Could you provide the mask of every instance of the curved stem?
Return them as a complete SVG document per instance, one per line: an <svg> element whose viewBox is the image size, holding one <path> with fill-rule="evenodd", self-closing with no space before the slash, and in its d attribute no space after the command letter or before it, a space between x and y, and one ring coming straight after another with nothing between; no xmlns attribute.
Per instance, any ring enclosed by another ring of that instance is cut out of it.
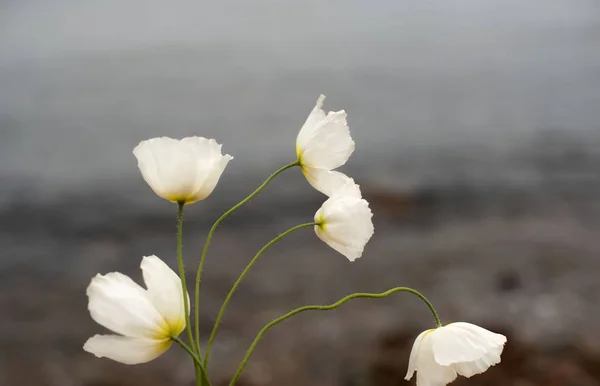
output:
<svg viewBox="0 0 600 386"><path fill-rule="evenodd" d="M301 224L287 230L276 237L269 242L258 251L254 257L248 264L233 285L222 305L217 317L209 339L204 359L204 366L207 366L213 342L216 336L218 328L222 319L225 310L234 293L250 269L262 254L273 245L287 235L299 229L317 225L314 221L310 223Z"/></svg>
<svg viewBox="0 0 600 386"><path fill-rule="evenodd" d="M256 346L267 331L279 323L301 312L312 310L330 310L338 307L346 302L355 298L382 298L387 296L396 292L408 292L417 296L422 300L423 300L430 310L434 318L438 328L442 326L439 317L432 304L419 292L413 289L406 287L397 287L381 293L357 293L349 295L334 303L329 305L318 305L306 306L295 309L265 325L260 331L249 348L230 383L229 386L234 386L236 382L239 378Z"/></svg>
<svg viewBox="0 0 600 386"><path fill-rule="evenodd" d="M179 201L178 206L178 215L177 238L177 258L182 289L184 306L184 310L186 318L186 328L190 345L194 348L194 341L192 333L192 328L190 320L190 315L188 294L185 276L185 272L183 260L182 246L183 230L183 215L184 203ZM201 386L202 382L199 376L199 370L196 365L195 368L196 378L199 386Z"/></svg>
<svg viewBox="0 0 600 386"><path fill-rule="evenodd" d="M200 358L196 354L192 348L185 344L182 340L175 336L170 339L180 345L192 358L194 362L196 368L201 374L202 378L201 378L205 385L210 386L211 385L204 367Z"/></svg>
<svg viewBox="0 0 600 386"><path fill-rule="evenodd" d="M282 167L269 176L261 185L245 198L222 215L213 225L208 233L204 248L201 256L197 272L195 287L195 323L196 349L200 357L201 355L199 325L199 302L200 282L204 263L211 240L214 232L221 222L263 190L277 175L286 170L299 165L299 161L297 160Z"/></svg>

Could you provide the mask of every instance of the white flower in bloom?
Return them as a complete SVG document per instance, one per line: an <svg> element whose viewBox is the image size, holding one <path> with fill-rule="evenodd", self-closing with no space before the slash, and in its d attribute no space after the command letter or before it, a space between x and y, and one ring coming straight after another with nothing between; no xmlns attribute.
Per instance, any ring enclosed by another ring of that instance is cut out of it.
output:
<svg viewBox="0 0 600 386"><path fill-rule="evenodd" d="M331 247L345 256L351 261L361 257L365 246L374 233L374 227L372 221L372 213L366 200L362 198L359 186L350 178L346 177L345 182L341 187L334 191L330 198L326 200L316 213L314 218L316 223L315 230L317 236Z"/></svg>
<svg viewBox="0 0 600 386"><path fill-rule="evenodd" d="M408 370L405 379L410 380L416 370L417 373L417 386L442 386L451 382L459 375L469 377L484 372L490 367L500 362L500 356L507 338L503 335L494 333L478 326L469 323L457 322L435 329L428 330L420 334L416 339L410 355Z"/></svg>
<svg viewBox="0 0 600 386"><path fill-rule="evenodd" d="M316 189L329 196L344 183L347 177L342 173L333 170L345 164L355 149L355 144L351 137L346 119L347 115L344 110L326 113L322 108L325 96L321 94L315 106L298 134L296 145L296 150L299 162L303 172L309 183Z"/></svg>
<svg viewBox="0 0 600 386"><path fill-rule="evenodd" d="M214 139L208 139L201 137L190 137L179 140L166 137L143 140L133 151L138 161L138 166L144 179L156 194L169 201L188 204L207 198L213 191L228 163L233 157L229 155L222 155L221 150L222 145L218 144Z"/></svg>
<svg viewBox="0 0 600 386"><path fill-rule="evenodd" d="M126 364L136 364L151 361L166 351L172 343L171 338L179 335L186 328L186 322L181 284L179 277L161 260L155 256L143 257L141 267L147 290L143 288L126 275L114 272L94 277L87 289L87 295L89 299L88 308L93 319L98 323L120 335L95 335L84 344L83 349L99 357L105 357Z"/></svg>

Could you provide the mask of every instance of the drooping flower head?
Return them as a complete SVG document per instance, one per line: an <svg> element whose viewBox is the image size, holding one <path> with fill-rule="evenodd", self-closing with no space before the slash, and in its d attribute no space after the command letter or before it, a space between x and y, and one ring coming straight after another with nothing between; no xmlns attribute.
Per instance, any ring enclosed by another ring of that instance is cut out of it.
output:
<svg viewBox="0 0 600 386"><path fill-rule="evenodd" d="M84 344L83 349L101 358L105 357L126 364L136 364L151 361L166 351L172 343L171 337L177 337L186 327L185 306L183 302L183 294L179 277L161 260L155 256L148 256L143 258L141 265L143 276L147 289L143 288L126 275L116 272L95 276L86 290L89 299L88 308L94 321L119 335L95 335Z"/></svg>
<svg viewBox="0 0 600 386"><path fill-rule="evenodd" d="M494 333L481 327L469 323L457 322L435 329L428 330L420 334L415 341L410 356L408 370L405 379L410 380L416 370L417 373L417 386L442 386L451 382L459 375L467 377L482 373L492 366L500 362L500 357L507 338L503 335Z"/></svg>
<svg viewBox="0 0 600 386"><path fill-rule="evenodd" d="M345 256L351 261L361 257L365 246L374 233L374 227L372 221L372 213L366 200L362 198L359 186L349 177L345 177L345 182L333 192L330 198L326 200L316 213L314 219L317 224L315 230L317 236L331 247Z"/></svg>
<svg viewBox="0 0 600 386"><path fill-rule="evenodd" d="M138 166L144 179L156 194L169 201L188 204L207 198L213 191L228 163L233 157L227 154L222 156L221 149L222 145L218 144L214 139L208 139L201 137L189 137L179 140L166 137L143 140L133 151L138 161Z"/></svg>
<svg viewBox="0 0 600 386"><path fill-rule="evenodd" d="M355 144L351 137L346 118L348 114L343 110L335 112L330 111L326 114L322 107L325 99L325 95L320 95L315 106L302 127L297 137L296 146L296 153L303 173L311 185L319 191L329 196L338 188L345 183L346 178L344 174L333 170L346 163L355 148Z"/></svg>

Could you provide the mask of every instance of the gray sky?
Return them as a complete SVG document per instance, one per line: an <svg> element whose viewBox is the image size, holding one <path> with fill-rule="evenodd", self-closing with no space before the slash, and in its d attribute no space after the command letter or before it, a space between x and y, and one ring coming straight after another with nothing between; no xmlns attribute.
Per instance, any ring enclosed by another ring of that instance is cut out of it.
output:
<svg viewBox="0 0 600 386"><path fill-rule="evenodd" d="M70 54L82 50L124 49L152 45L214 43L231 41L263 44L321 39L335 39L341 35L357 36L364 39L403 34L417 39L438 33L454 36L458 39L482 39L481 35L534 25L571 26L594 20L599 7L589 0L495 0L491 1L471 0L401 0L366 1L360 0L290 0L254 0L214 1L182 0L175 1L153 0L99 0L95 1L61 0L23 0L19 1L6 1L0 5L0 60L9 61Z"/></svg>

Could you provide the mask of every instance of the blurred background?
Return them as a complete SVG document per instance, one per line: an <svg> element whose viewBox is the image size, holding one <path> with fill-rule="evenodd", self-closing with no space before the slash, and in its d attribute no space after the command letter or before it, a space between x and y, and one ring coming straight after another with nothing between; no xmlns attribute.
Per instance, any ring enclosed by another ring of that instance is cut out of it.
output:
<svg viewBox="0 0 600 386"><path fill-rule="evenodd" d="M175 268L176 206L158 198L141 179L132 150L139 141L156 136L203 136L216 138L234 158L212 197L186 209L184 254L192 278L209 226L223 212L251 192L270 172L295 159L295 137L320 93L327 94L326 110L346 109L357 150L342 170L356 179L372 206L376 231L362 258L352 264L318 240L310 229L296 232L269 250L249 274L227 310L214 350L210 371L215 384L226 383L261 326L292 308L311 303L324 304L356 291L378 292L400 285L418 288L435 304L444 322L471 321L509 336L502 363L481 376L456 382L467 385L600 385L600 3L594 0L380 0L301 0L163 1L159 0L1 0L0 15L0 385L96 386L163 385L194 385L189 359L177 347L149 365L129 366L95 358L81 349L87 337L104 330L89 318L85 289L94 274L120 270L140 281L139 264L143 255L157 254ZM239 385L402 386L411 343L419 332L434 325L426 307L411 295L397 294L383 300L356 300L331 313L304 313L269 332L252 358ZM265 191L221 225L210 248L202 289L201 326L205 341L225 293L254 253L276 234L311 218L325 198L309 186L295 168L275 180Z"/></svg>

